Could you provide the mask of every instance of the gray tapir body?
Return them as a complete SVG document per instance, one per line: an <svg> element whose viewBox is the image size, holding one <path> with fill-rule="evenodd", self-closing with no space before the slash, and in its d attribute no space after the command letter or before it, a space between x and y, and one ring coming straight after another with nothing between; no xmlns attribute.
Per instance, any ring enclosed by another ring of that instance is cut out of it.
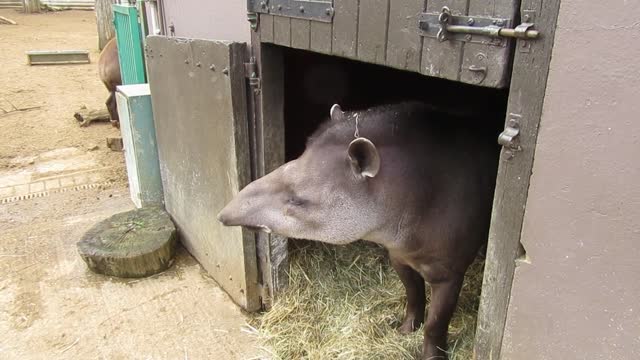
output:
<svg viewBox="0 0 640 360"><path fill-rule="evenodd" d="M364 111L344 113L336 104L331 110L331 118L318 129L308 141L305 153L245 187L217 216L223 224L230 226L239 225L287 236L343 245L361 239L381 244L388 250L391 261L406 289L408 302L405 317L398 331L409 333L426 321L423 353L424 359L445 359L448 326L456 304L466 270L487 238L497 163L495 137L482 135L482 124L460 124L462 120L434 111L428 105L413 102L382 106ZM431 284L431 305L425 318L425 280Z"/></svg>

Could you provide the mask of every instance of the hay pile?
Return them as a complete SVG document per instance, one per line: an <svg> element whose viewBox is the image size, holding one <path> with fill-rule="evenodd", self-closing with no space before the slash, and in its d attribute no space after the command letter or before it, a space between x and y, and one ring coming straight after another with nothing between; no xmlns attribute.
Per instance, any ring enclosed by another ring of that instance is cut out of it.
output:
<svg viewBox="0 0 640 360"><path fill-rule="evenodd" d="M361 242L345 246L332 246L319 243L299 242L297 248L292 250L290 261L290 286L277 300L271 310L255 318L253 322L267 348L271 350L274 359L415 359L420 354L423 336L421 329L410 336L400 335L396 330L402 319L405 303L405 293L401 282L389 263L384 250L377 245ZM456 312L449 328L450 360L466 360L471 358L477 308L481 285L483 263L475 262L468 271Z"/></svg>

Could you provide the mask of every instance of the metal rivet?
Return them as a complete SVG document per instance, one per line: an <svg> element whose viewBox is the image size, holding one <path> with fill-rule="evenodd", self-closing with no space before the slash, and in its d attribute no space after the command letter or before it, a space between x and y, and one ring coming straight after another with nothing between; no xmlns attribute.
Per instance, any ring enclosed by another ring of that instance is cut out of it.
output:
<svg viewBox="0 0 640 360"><path fill-rule="evenodd" d="M334 10L332 9L334 8L327 8L325 12L326 14L326 15L330 16L332 15Z"/></svg>
<svg viewBox="0 0 640 360"><path fill-rule="evenodd" d="M184 62L185 64L189 64L189 60L187 59L185 59Z"/></svg>
<svg viewBox="0 0 640 360"><path fill-rule="evenodd" d="M267 6L266 2L264 1L263 0L260 4L263 9L265 9Z"/></svg>
<svg viewBox="0 0 640 360"><path fill-rule="evenodd" d="M498 20L497 23L498 26L502 26L504 23L504 21L502 20Z"/></svg>
<svg viewBox="0 0 640 360"><path fill-rule="evenodd" d="M467 21L468 25L473 25L475 21L473 18L469 18Z"/></svg>
<svg viewBox="0 0 640 360"><path fill-rule="evenodd" d="M468 33L465 37L466 42L467 41L471 41L472 40L472 36L469 34Z"/></svg>
<svg viewBox="0 0 640 360"><path fill-rule="evenodd" d="M282 5L279 4L277 7L277 8L280 12L282 9Z"/></svg>
<svg viewBox="0 0 640 360"><path fill-rule="evenodd" d="M304 12L304 6L300 6L299 9L300 12Z"/></svg>
<svg viewBox="0 0 640 360"><path fill-rule="evenodd" d="M196 64L197 67L201 67L201 63L199 62L197 63Z"/></svg>
<svg viewBox="0 0 640 360"><path fill-rule="evenodd" d="M215 65L213 64L212 63L209 67L210 70L215 71Z"/></svg>
<svg viewBox="0 0 640 360"><path fill-rule="evenodd" d="M495 26L497 24L497 20L493 20L492 22Z"/></svg>
<svg viewBox="0 0 640 360"><path fill-rule="evenodd" d="M526 14L524 15L524 19L527 23L530 19L530 15Z"/></svg>
<svg viewBox="0 0 640 360"><path fill-rule="evenodd" d="M229 280L232 281L233 280L232 276L229 276Z"/></svg>
<svg viewBox="0 0 640 360"><path fill-rule="evenodd" d="M229 74L229 70L228 68L224 68L222 72L223 74L227 75Z"/></svg>

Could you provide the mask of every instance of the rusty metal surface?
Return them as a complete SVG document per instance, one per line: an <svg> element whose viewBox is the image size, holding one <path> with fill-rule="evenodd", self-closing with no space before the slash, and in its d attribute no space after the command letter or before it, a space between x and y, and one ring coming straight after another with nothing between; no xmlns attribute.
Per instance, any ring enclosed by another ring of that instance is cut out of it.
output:
<svg viewBox="0 0 640 360"><path fill-rule="evenodd" d="M249 148L244 75L245 45L237 43L152 36L148 38L147 56L161 170L166 207L179 228L181 241L211 275L239 305L248 310L257 310L259 306L255 240L252 234L237 227L224 227L216 219L217 212L250 180Z"/></svg>

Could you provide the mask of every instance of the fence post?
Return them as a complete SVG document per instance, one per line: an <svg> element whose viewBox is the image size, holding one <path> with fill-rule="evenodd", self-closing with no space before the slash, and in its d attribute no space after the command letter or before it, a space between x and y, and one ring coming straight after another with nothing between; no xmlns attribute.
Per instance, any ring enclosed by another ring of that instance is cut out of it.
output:
<svg viewBox="0 0 640 360"><path fill-rule="evenodd" d="M99 50L102 50L109 40L115 36L115 33L113 21L113 15L112 4L115 2L112 0L96 0L95 5L96 18L98 34L98 46Z"/></svg>
<svg viewBox="0 0 640 360"><path fill-rule="evenodd" d="M23 0L23 5L25 14L26 13L39 13L41 9L40 10L41 5L40 0Z"/></svg>

